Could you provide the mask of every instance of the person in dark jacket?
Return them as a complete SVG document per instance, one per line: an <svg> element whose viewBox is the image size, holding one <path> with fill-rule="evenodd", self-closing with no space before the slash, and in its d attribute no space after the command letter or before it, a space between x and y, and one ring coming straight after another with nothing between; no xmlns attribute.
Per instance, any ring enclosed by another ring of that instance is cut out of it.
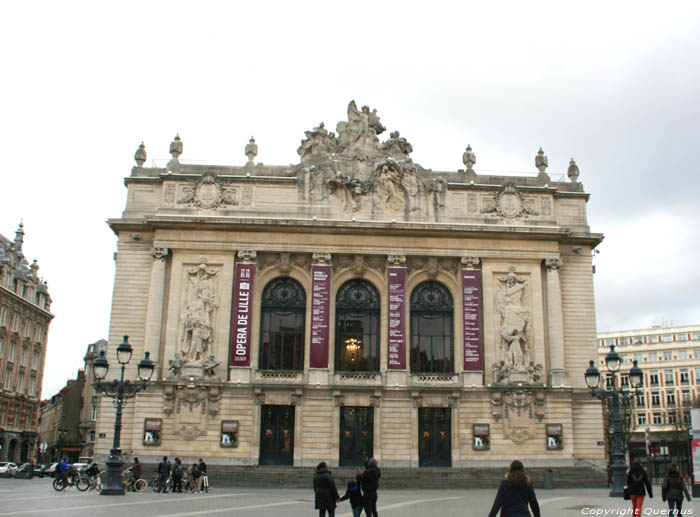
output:
<svg viewBox="0 0 700 517"><path fill-rule="evenodd" d="M159 464L157 470L158 475L159 487L158 492L163 492L167 493L167 481L170 475L171 468L171 464L168 460L167 456L163 456L163 460Z"/></svg>
<svg viewBox="0 0 700 517"><path fill-rule="evenodd" d="M532 509L534 517L541 517L540 509L530 477L525 474L523 464L519 461L515 460L511 464L505 479L500 484L495 499L488 517L496 517L500 509L500 517L530 517L528 506Z"/></svg>
<svg viewBox="0 0 700 517"><path fill-rule="evenodd" d="M648 493L650 498L653 498L652 487L646 472L638 458L635 458L632 462L631 466L628 472L626 484L628 488L634 516L638 516L642 514L642 508L645 495L645 488Z"/></svg>
<svg viewBox="0 0 700 517"><path fill-rule="evenodd" d="M362 496L359 485L357 484L356 480L348 480L347 483L346 493L339 499L342 501L349 499L353 513L353 517L360 517L363 509L363 503Z"/></svg>
<svg viewBox="0 0 700 517"><path fill-rule="evenodd" d="M172 475L173 481L172 492L182 492L182 480L184 473L184 468L179 457L174 458L174 463L172 467Z"/></svg>
<svg viewBox="0 0 700 517"><path fill-rule="evenodd" d="M365 470L361 473L359 468L356 468L356 479L361 488L362 492L364 510L367 517L378 517L376 505L377 501L377 492L379 480L381 476L381 472L375 459L371 458L365 462Z"/></svg>
<svg viewBox="0 0 700 517"><path fill-rule="evenodd" d="M688 501L691 501L691 497L680 473L679 467L677 463L672 463L670 468L662 484L662 501L668 501L669 509L669 515L680 515L683 501L684 493Z"/></svg>
<svg viewBox="0 0 700 517"><path fill-rule="evenodd" d="M334 517L336 505L340 498L334 481L326 463L322 462L318 464L313 480L313 484L315 495L315 509L319 509L319 517L325 517L327 511L329 517Z"/></svg>

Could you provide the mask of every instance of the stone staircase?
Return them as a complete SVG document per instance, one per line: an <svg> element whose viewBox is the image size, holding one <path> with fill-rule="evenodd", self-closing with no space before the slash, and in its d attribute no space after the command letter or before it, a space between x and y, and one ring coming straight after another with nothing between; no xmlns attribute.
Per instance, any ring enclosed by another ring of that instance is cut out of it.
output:
<svg viewBox="0 0 700 517"><path fill-rule="evenodd" d="M505 475L506 468L382 468L381 488L403 489L416 488L496 488ZM308 467L282 467L260 466L240 467L209 464L208 473L211 486L268 488L275 487L298 488L311 488L315 469ZM607 483L606 474L587 467L552 467L553 484L554 488L598 488L605 487ZM338 467L330 468L339 491L344 491L346 481L355 477L354 468ZM536 488L543 488L544 479L546 468L526 468L527 473L531 476ZM143 472L150 472L150 465Z"/></svg>

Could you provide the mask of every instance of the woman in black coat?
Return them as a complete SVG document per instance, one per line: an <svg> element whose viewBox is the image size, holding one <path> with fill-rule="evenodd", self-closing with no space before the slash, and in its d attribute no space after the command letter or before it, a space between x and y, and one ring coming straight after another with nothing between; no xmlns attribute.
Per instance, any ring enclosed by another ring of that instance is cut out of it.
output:
<svg viewBox="0 0 700 517"><path fill-rule="evenodd" d="M649 498L653 498L652 487L646 472L638 458L635 458L632 463L627 476L626 484L628 488L633 509L633 516L642 515L642 509L645 495L648 491Z"/></svg>
<svg viewBox="0 0 700 517"><path fill-rule="evenodd" d="M540 510L531 479L525 474L523 465L520 461L516 460L511 463L509 472L499 486L497 494L488 517L496 517L500 509L502 517L530 517L528 506L532 509L534 517L540 517Z"/></svg>
<svg viewBox="0 0 700 517"><path fill-rule="evenodd" d="M334 517L335 513L336 504L340 497L333 479L326 463L321 461L317 467L313 482L315 494L315 509L319 509L319 517L325 517L327 511L329 517Z"/></svg>

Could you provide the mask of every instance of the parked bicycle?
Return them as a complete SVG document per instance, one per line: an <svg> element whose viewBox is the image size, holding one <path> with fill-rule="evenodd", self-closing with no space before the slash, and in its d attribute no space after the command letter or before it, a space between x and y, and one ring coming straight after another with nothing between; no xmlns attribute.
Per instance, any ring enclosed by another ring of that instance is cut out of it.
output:
<svg viewBox="0 0 700 517"><path fill-rule="evenodd" d="M131 474L131 468L122 471L122 484L124 487L125 491L142 492L146 490L148 486L148 482L144 479L140 478L136 479L135 480Z"/></svg>
<svg viewBox="0 0 700 517"><path fill-rule="evenodd" d="M170 475L165 482L165 486L162 490L161 482L158 478L157 474L148 484L154 492L168 492L172 491L173 487L173 480Z"/></svg>
<svg viewBox="0 0 700 517"><path fill-rule="evenodd" d="M61 491L74 485L79 491L86 491L90 486L90 481L88 477L78 472L76 468L72 468L65 473L55 478L52 484L54 490Z"/></svg>

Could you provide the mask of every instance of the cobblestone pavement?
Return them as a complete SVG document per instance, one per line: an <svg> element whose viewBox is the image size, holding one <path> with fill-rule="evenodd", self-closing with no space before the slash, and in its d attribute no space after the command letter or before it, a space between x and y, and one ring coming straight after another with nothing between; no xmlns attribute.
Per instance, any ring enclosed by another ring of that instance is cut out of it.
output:
<svg viewBox="0 0 700 517"><path fill-rule="evenodd" d="M74 487L62 492L52 490L50 478L32 479L0 479L0 517L11 516L63 515L67 516L183 517L196 516L297 517L319 515L313 508L313 490L262 488L258 489L236 488L211 488L209 494L160 494L149 491L137 494L129 493L124 496L101 496L93 492L80 493ZM472 516L487 516L495 495L495 489L446 490L384 490L380 488L378 510L381 517ZM537 491L543 516L599 515L616 517L629 514L630 502L607 496L608 489L556 489ZM660 500L660 487L656 486L654 499L645 501L644 515L667 515L667 505ZM700 515L700 502L684 503L685 515ZM336 517L352 517L349 502L343 501L336 511Z"/></svg>

